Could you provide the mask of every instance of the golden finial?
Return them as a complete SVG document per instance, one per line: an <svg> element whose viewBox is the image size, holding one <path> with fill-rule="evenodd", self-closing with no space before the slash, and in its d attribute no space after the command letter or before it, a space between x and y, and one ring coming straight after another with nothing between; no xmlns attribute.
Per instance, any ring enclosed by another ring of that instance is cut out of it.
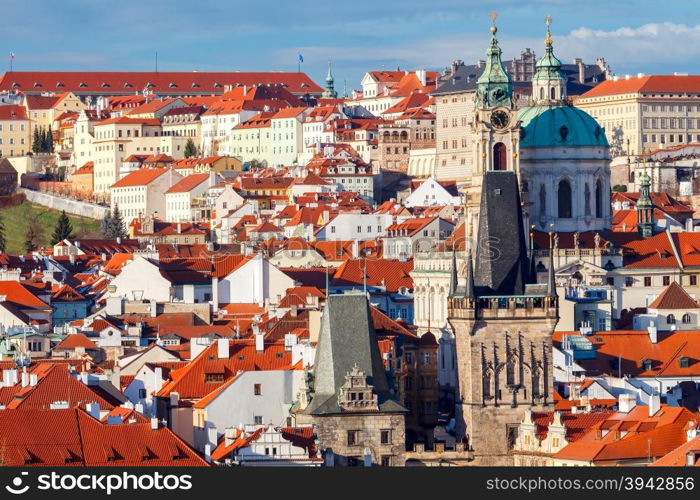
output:
<svg viewBox="0 0 700 500"><path fill-rule="evenodd" d="M547 27L546 37L545 42L546 45L551 45L552 43L551 35L550 31L550 27L552 19L550 15L546 15L545 19L544 20Z"/></svg>
<svg viewBox="0 0 700 500"><path fill-rule="evenodd" d="M496 20L498 16L497 12L493 11L494 12L491 12L489 16L492 22L492 26L491 26L490 30L494 35L497 31L496 22Z"/></svg>

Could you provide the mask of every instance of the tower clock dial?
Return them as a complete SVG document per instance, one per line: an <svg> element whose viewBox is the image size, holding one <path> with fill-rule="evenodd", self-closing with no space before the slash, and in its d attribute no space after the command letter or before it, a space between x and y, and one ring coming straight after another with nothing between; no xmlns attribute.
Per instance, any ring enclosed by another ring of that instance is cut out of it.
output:
<svg viewBox="0 0 700 500"><path fill-rule="evenodd" d="M496 128L501 129L505 128L508 124L510 119L508 113L503 110L495 110L491 115L490 120L492 125Z"/></svg>

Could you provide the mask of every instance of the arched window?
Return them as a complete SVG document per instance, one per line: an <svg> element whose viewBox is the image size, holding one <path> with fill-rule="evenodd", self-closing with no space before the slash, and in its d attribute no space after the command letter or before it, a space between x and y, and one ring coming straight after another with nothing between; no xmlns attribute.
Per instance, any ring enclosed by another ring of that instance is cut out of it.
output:
<svg viewBox="0 0 700 500"><path fill-rule="evenodd" d="M541 87L540 90L540 99L542 99L542 101L545 97L545 91L544 87Z"/></svg>
<svg viewBox="0 0 700 500"><path fill-rule="evenodd" d="M682 323L685 324L691 324L691 317L689 313L687 313L683 315L682 319Z"/></svg>
<svg viewBox="0 0 700 500"><path fill-rule="evenodd" d="M590 188L588 183L585 184L584 197L585 211L585 215L591 215L591 206L590 199L591 193Z"/></svg>
<svg viewBox="0 0 700 500"><path fill-rule="evenodd" d="M595 212L596 218L603 218L603 192L601 180L597 180L596 184L595 193Z"/></svg>
<svg viewBox="0 0 700 500"><path fill-rule="evenodd" d="M550 92L550 97L553 101L556 97L556 91L555 87L551 87Z"/></svg>
<svg viewBox="0 0 700 500"><path fill-rule="evenodd" d="M567 218L567 219L572 217L572 205L571 186L567 180L563 180L559 182L558 195L558 217L561 218Z"/></svg>
<svg viewBox="0 0 700 500"><path fill-rule="evenodd" d="M675 318L673 314L669 314L666 318L666 323L670 325L673 324L675 324Z"/></svg>
<svg viewBox="0 0 700 500"><path fill-rule="evenodd" d="M493 152L493 170L507 170L507 149L504 143L499 142L494 145Z"/></svg>

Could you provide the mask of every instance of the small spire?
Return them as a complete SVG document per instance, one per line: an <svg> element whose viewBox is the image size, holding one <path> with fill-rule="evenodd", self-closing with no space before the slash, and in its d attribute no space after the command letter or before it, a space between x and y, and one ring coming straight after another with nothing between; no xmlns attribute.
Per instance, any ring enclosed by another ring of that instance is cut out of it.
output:
<svg viewBox="0 0 700 500"><path fill-rule="evenodd" d="M553 244L553 231L550 230L549 235L549 255L548 272L547 293L547 297L557 297L556 287L554 267L554 262L553 255L554 251Z"/></svg>
<svg viewBox="0 0 700 500"><path fill-rule="evenodd" d="M328 70L326 78L326 86L324 91L322 94L322 98L337 98L337 93L334 88L334 78L332 72L332 61L329 57L328 64Z"/></svg>
<svg viewBox="0 0 700 500"><path fill-rule="evenodd" d="M470 247L468 251L467 261L466 280L465 287L464 298L469 299L475 299L474 282L474 278L472 252Z"/></svg>
<svg viewBox="0 0 700 500"><path fill-rule="evenodd" d="M457 274L456 251L457 243L456 245L456 240L453 242L452 255L451 271L450 280L449 297L454 297L456 293L457 285L458 281Z"/></svg>
<svg viewBox="0 0 700 500"><path fill-rule="evenodd" d="M551 46L553 42L551 36L550 27L552 19L548 14L545 18L545 23L547 28L546 35L545 43L547 46Z"/></svg>

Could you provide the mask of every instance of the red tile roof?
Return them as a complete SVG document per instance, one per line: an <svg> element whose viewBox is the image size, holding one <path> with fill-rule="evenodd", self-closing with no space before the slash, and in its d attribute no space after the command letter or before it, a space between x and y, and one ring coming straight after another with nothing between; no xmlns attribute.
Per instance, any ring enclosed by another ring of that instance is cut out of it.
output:
<svg viewBox="0 0 700 500"><path fill-rule="evenodd" d="M26 108L21 105L4 105L0 107L0 120L27 120Z"/></svg>
<svg viewBox="0 0 700 500"><path fill-rule="evenodd" d="M47 309L51 307L42 301L28 290L22 283L15 281L0 281L0 296L5 296L5 301L13 304L19 307L35 308L40 309Z"/></svg>
<svg viewBox="0 0 700 500"><path fill-rule="evenodd" d="M388 293L394 293L403 288L413 290L413 281L409 274L413 269L413 260L404 262L382 259L375 260L353 259L345 262L335 271L330 286L337 287L353 286L351 287L363 286L366 266L366 281L368 286L378 287L385 286Z"/></svg>
<svg viewBox="0 0 700 500"><path fill-rule="evenodd" d="M184 368L170 373L172 380L164 385L157 395L161 397L168 397L170 393L174 391L178 393L181 399L199 400L226 383L240 371L275 370L289 370L298 368L291 364L291 352L285 350L284 342L266 342L264 351L256 351L255 342L247 339L229 340L228 358L222 359L217 358L217 341L207 348ZM214 382L206 381L206 373L218 373L223 374L223 380Z"/></svg>
<svg viewBox="0 0 700 500"><path fill-rule="evenodd" d="M202 93L210 93L223 94L225 85L241 85L254 86L260 83L266 85L284 84L287 90L295 94L319 93L323 90L304 73L290 72L52 72L30 71L24 72L17 71L5 73L0 80L0 90L20 90L26 92L45 92L60 89L77 93L85 92L109 95L123 94L132 94L151 84L150 89L156 93L169 94L181 93L187 95Z"/></svg>
<svg viewBox="0 0 700 500"><path fill-rule="evenodd" d="M651 309L698 309L700 306L685 290L681 285L674 281L662 291L662 293L647 307Z"/></svg>
<svg viewBox="0 0 700 500"><path fill-rule="evenodd" d="M91 340L82 334L68 334L53 350L72 349L78 348L93 349L98 349L97 345Z"/></svg>
<svg viewBox="0 0 700 500"><path fill-rule="evenodd" d="M650 75L639 78L633 77L629 79L621 78L616 81L612 80L606 80L579 97L584 98L614 95L636 93L663 93L667 94L671 93L692 94L700 93L700 76L696 75L679 76L671 75Z"/></svg>
<svg viewBox="0 0 700 500"><path fill-rule="evenodd" d="M142 168L128 174L110 187L116 188L140 186L144 186L149 184L167 172L169 172L167 168Z"/></svg>
<svg viewBox="0 0 700 500"><path fill-rule="evenodd" d="M170 188L166 192L166 194L173 193L184 193L192 191L196 187L206 182L209 178L209 173L202 173L200 174L193 174L185 177Z"/></svg>

